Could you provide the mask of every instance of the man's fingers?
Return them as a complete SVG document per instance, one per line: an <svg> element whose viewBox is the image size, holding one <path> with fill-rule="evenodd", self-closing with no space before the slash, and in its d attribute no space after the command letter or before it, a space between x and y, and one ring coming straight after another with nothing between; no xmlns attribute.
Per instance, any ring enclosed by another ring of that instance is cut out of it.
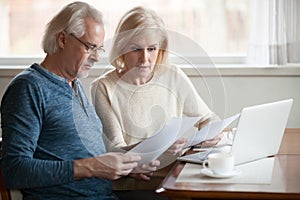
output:
<svg viewBox="0 0 300 200"><path fill-rule="evenodd" d="M126 163L137 162L141 160L141 156L132 154L128 155L124 155L123 158L123 162Z"/></svg>
<svg viewBox="0 0 300 200"><path fill-rule="evenodd" d="M149 164L152 166L158 167L160 165L160 161L158 160L154 160Z"/></svg>

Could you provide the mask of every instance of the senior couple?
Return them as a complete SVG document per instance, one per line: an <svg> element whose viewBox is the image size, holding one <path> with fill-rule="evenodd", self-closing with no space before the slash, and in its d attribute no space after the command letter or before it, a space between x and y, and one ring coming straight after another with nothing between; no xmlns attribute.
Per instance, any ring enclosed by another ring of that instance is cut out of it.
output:
<svg viewBox="0 0 300 200"><path fill-rule="evenodd" d="M42 44L46 56L41 63L35 63L15 77L9 85L1 101L1 122L3 142L3 152L1 164L5 184L8 188L19 189L24 199L139 199L161 199L153 191L164 175L164 167L170 165L181 151L186 141L183 137L178 140L159 158L146 165L136 167L141 155L132 155L123 153L138 143L154 134L170 117L192 116L200 119L196 126L200 127L215 117L214 113L207 106L198 94L187 76L177 67L168 63L168 36L162 20L154 11L140 7L136 7L126 13L121 19L116 30L110 55L110 62L114 69L101 76L92 83L91 91L93 106L89 101L78 78L86 77L93 64L100 59L99 53L104 51L103 45L105 32L101 13L89 4L81 2L73 2L64 7L47 25ZM212 140L206 141L202 145L214 145L220 140L221 134ZM134 168L136 173L132 173Z"/></svg>

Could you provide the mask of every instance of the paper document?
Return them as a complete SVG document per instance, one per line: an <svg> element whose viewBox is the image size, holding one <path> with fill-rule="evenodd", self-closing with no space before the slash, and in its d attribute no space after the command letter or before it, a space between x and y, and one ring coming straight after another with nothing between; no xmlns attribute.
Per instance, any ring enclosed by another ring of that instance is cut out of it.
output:
<svg viewBox="0 0 300 200"><path fill-rule="evenodd" d="M143 164L147 164L156 159L163 153L178 139L183 136L184 133L189 129L194 126L194 125L199 119L199 117L175 117L177 118L172 118L153 136L146 139L133 148L129 151L126 153L128 154L132 153L140 155L142 158L140 162L139 160L139 165Z"/></svg>
<svg viewBox="0 0 300 200"><path fill-rule="evenodd" d="M198 131L198 130L190 137L189 137L185 147L193 146L200 143L200 142L211 139L218 135L220 133L236 119L240 116L240 114L236 114L223 120L217 121L212 122L208 124L204 127Z"/></svg>
<svg viewBox="0 0 300 200"><path fill-rule="evenodd" d="M198 164L193 164L187 163L182 170L176 180L176 183L194 183L198 184L201 183L236 184L236 183L243 184L271 184L273 176L273 170L276 163L274 157L266 158L250 162L244 164L238 165L234 168L242 173L231 178L224 178L220 179L212 178L208 177L201 173L201 169L204 168ZM276 174L275 177L281 177L281 174Z"/></svg>
<svg viewBox="0 0 300 200"><path fill-rule="evenodd" d="M217 153L221 151L217 149L211 149L213 150L209 150L201 152L190 154L185 156L177 157L177 160L187 162L201 164L206 160L208 155L211 153Z"/></svg>

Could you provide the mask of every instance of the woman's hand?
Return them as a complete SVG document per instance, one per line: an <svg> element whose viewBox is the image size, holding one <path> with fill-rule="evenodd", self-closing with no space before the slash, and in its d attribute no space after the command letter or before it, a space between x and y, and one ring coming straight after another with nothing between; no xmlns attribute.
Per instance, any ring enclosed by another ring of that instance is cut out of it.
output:
<svg viewBox="0 0 300 200"><path fill-rule="evenodd" d="M221 140L223 136L223 133L222 132L220 133L212 139L203 141L197 145L196 146L198 147L205 148L214 146L218 144Z"/></svg>
<svg viewBox="0 0 300 200"><path fill-rule="evenodd" d="M183 148L187 141L187 139L185 138L181 138L177 140L166 152L171 154L174 155L175 155L181 152Z"/></svg>

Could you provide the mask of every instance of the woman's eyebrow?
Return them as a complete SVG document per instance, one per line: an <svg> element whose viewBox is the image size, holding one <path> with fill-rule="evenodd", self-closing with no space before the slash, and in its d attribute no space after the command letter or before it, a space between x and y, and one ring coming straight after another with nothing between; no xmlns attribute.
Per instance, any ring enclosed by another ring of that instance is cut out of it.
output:
<svg viewBox="0 0 300 200"><path fill-rule="evenodd" d="M149 47L158 46L158 43L153 43L155 44L151 44L144 47ZM140 45L135 43L131 43L130 46L143 47Z"/></svg>

